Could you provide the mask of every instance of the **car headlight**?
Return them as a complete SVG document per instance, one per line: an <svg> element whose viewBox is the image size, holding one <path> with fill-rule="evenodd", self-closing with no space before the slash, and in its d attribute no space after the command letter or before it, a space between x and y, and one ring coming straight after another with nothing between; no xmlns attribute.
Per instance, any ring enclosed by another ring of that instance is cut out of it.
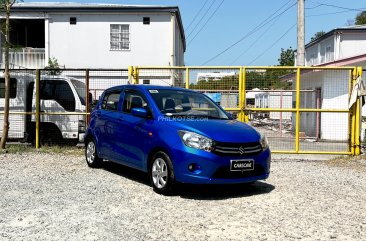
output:
<svg viewBox="0 0 366 241"><path fill-rule="evenodd" d="M267 149L269 146L268 141L265 135L261 134L260 135L260 143L262 147L263 150Z"/></svg>
<svg viewBox="0 0 366 241"><path fill-rule="evenodd" d="M181 137L182 141L186 146L191 147L197 149L203 150L209 152L212 150L213 140L193 132L185 131L179 131L179 136Z"/></svg>

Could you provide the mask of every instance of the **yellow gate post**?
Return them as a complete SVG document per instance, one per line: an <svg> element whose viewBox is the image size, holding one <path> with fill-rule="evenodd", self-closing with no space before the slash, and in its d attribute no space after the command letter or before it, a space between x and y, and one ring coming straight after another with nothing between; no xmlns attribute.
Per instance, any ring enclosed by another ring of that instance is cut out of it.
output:
<svg viewBox="0 0 366 241"><path fill-rule="evenodd" d="M240 67L239 76L239 106L240 112L239 110L238 120L242 122L243 122L247 121L245 115L244 109L245 109L245 88L245 69L244 67Z"/></svg>
<svg viewBox="0 0 366 241"><path fill-rule="evenodd" d="M40 71L38 68L36 71L36 139L35 148L38 149L39 147L39 139L40 121Z"/></svg>
<svg viewBox="0 0 366 241"><path fill-rule="evenodd" d="M354 155L359 155L361 154L360 149L360 141L361 123L361 117L362 119L361 112L361 102L360 97L357 97L355 107L355 151ZM357 67L356 75L356 79L362 77L362 69L361 67Z"/></svg>
<svg viewBox="0 0 366 241"><path fill-rule="evenodd" d="M188 89L189 89L189 68L186 68L185 84L185 88Z"/></svg>
<svg viewBox="0 0 366 241"><path fill-rule="evenodd" d="M300 123L300 84L301 68L297 68L296 79L296 121L295 140L295 153L299 153L299 141Z"/></svg>

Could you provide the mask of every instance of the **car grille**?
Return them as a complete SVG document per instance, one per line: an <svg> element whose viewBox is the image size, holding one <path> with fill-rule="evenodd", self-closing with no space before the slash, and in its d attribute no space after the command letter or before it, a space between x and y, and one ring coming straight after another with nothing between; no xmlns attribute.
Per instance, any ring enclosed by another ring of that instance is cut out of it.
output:
<svg viewBox="0 0 366 241"><path fill-rule="evenodd" d="M216 142L215 144L212 152L218 155L223 156L252 156L262 152L262 148L259 142L247 143L230 143Z"/></svg>
<svg viewBox="0 0 366 241"><path fill-rule="evenodd" d="M260 165L255 165L254 170L248 171L230 171L230 168L228 167L221 167L217 169L215 173L210 177L212 178L233 179L238 178L242 178L260 176L264 174L265 174L265 169Z"/></svg>

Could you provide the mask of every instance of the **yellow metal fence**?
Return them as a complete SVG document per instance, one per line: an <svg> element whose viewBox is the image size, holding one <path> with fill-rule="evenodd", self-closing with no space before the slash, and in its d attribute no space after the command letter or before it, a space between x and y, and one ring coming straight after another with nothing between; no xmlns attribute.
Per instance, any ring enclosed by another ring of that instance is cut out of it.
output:
<svg viewBox="0 0 366 241"><path fill-rule="evenodd" d="M219 67L129 67L129 77L132 83L139 84L147 84L168 85L192 89L203 92L229 112L236 113L239 121L246 122L265 134L269 140L273 153L318 154L344 154L360 155L360 110L361 106L359 97L349 109L349 102L352 89L358 79L362 74L362 69L354 67L247 67L240 66L232 67L221 66Z"/></svg>
<svg viewBox="0 0 366 241"><path fill-rule="evenodd" d="M166 85L192 89L204 93L230 113L237 115L239 121L246 122L265 134L269 140L273 153L320 154L360 154L361 104L359 97L349 108L351 92L362 72L361 68L351 67L266 67L220 66L218 67L135 67L113 70L64 69L60 72L49 70L11 70L11 77L18 80L17 91L10 100L13 107L10 111L10 129L14 130L12 138L33 142L37 149L43 143L53 144L49 140L57 136L69 144L79 140L78 135L82 133L87 125L91 109L90 104L98 98L107 87L129 83L134 84ZM78 104L68 100L68 91L57 78L67 79L74 95L79 97ZM0 75L0 134L2 129L4 80ZM62 131L57 130L50 125L56 123ZM52 80L53 85L47 85L47 80ZM55 93L64 93L58 97ZM71 79L78 81L70 83Z"/></svg>

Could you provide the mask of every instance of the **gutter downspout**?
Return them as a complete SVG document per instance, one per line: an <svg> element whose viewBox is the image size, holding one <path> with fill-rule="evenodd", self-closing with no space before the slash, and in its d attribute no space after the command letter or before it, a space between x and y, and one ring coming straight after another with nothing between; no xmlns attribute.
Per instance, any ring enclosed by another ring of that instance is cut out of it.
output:
<svg viewBox="0 0 366 241"><path fill-rule="evenodd" d="M175 29L175 17L173 13L171 15L171 34L172 32L171 39L171 48L170 52L171 50L170 57L170 64L168 65L172 66L175 66L175 34L176 36Z"/></svg>
<svg viewBox="0 0 366 241"><path fill-rule="evenodd" d="M48 62L48 60L50 57L50 48L49 31L49 23L50 19L48 14L46 12L45 14L45 45L45 54L44 67L47 66Z"/></svg>

